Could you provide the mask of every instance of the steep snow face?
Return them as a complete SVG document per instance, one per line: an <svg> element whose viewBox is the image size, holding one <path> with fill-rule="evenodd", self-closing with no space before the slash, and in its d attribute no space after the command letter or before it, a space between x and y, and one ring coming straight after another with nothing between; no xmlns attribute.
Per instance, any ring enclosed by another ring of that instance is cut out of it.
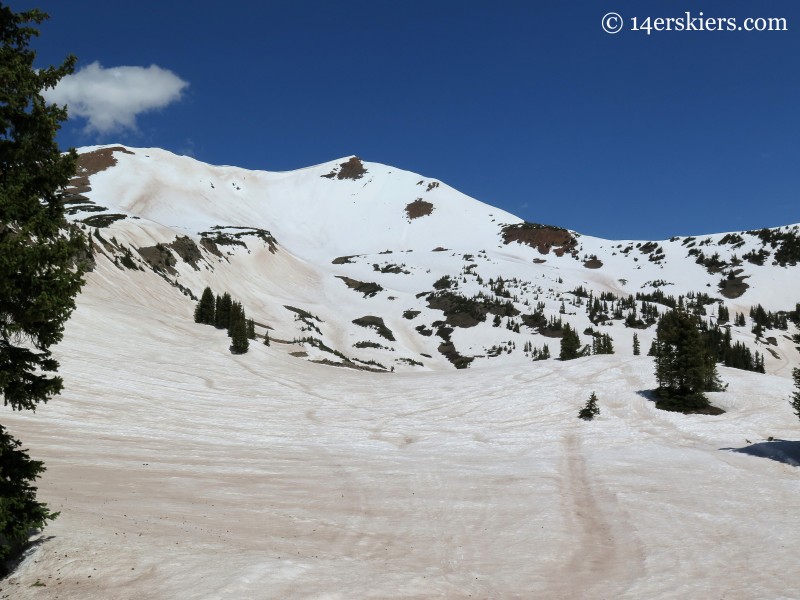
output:
<svg viewBox="0 0 800 600"><path fill-rule="evenodd" d="M283 174L212 166L158 149L133 149L116 146L84 148L68 202L71 215L91 236L99 273L108 278L133 278L144 289L144 279L155 277L164 294L198 298L205 286L234 295L258 324L258 332L286 342L287 351L352 367L409 370L529 363L546 351L555 357L565 323L582 333L582 343L589 349L595 336L611 335L616 353L631 355L635 332L645 353L653 339L655 319L681 296L696 305L712 328L722 307L746 315L745 324L732 327L732 337L765 357L767 370L787 374L797 357L794 326L754 336L750 308L760 304L768 311L792 311L800 298L800 227L657 241L608 241L555 227L532 224L466 196L435 179L350 157ZM190 316L193 305L185 299L175 298ZM641 295L621 309L620 301Z"/></svg>
<svg viewBox="0 0 800 600"><path fill-rule="evenodd" d="M430 250L439 245L464 250L497 245L497 226L491 222L520 223L519 218L474 200L438 181L377 163L364 163L352 157L286 173L245 170L233 167L215 167L158 149L134 149L127 152L113 152L118 164L91 177L92 192L86 195L116 212L126 212L192 235L218 225L261 227L271 230L285 248L304 259L328 261L335 256L363 253L376 253L388 248L396 250ZM430 204L430 214L410 218L408 207L416 202ZM355 164L357 168L342 167Z"/></svg>

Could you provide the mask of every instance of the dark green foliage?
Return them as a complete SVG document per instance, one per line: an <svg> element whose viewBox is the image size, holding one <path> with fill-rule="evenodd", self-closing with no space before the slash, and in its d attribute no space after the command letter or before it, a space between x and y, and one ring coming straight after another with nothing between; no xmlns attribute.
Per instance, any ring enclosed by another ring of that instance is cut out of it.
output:
<svg viewBox="0 0 800 600"><path fill-rule="evenodd" d="M443 290L448 289L456 285L454 281L447 275L444 275L433 284L434 289L439 290Z"/></svg>
<svg viewBox="0 0 800 600"><path fill-rule="evenodd" d="M246 320L242 317L236 319L236 320L231 328L231 342L230 351L234 354L243 354L247 352L249 348L249 343L247 335L247 327Z"/></svg>
<svg viewBox="0 0 800 600"><path fill-rule="evenodd" d="M670 410L683 411L707 408L709 404L703 392L719 390L720 385L716 372L716 363L700 333L698 318L679 309L666 313L658 323L656 337L651 350L655 357L655 373L658 385L656 392L659 408Z"/></svg>
<svg viewBox="0 0 800 600"><path fill-rule="evenodd" d="M62 155L55 140L56 131L67 117L66 109L47 104L40 93L46 89L54 87L61 78L74 70L75 58L70 56L60 67L33 68L35 54L29 47L30 39L39 34L35 27L46 19L46 15L36 10L17 13L0 4L0 389L4 404L15 410L32 410L62 391L62 379L54 375L59 365L52 357L50 347L62 339L64 325L75 306L74 299L83 282L76 260L86 249L86 243L78 228L68 225L64 218L63 191L75 171L76 155L73 150ZM33 483L44 469L41 462L31 460L16 440L0 426L0 560L15 555L27 541L29 532L55 517L44 504L37 502Z"/></svg>
<svg viewBox="0 0 800 600"><path fill-rule="evenodd" d="M248 339L253 340L257 339L256 338L255 329L255 324L253 320L252 319L248 319L246 320L247 326L247 335Z"/></svg>
<svg viewBox="0 0 800 600"><path fill-rule="evenodd" d="M789 313L783 312L774 313L766 310L759 304L750 309L750 316L753 320L754 324L759 327L759 331L766 329L773 329L788 330Z"/></svg>
<svg viewBox="0 0 800 600"><path fill-rule="evenodd" d="M634 332L633 339L633 355L635 356L639 356L641 352L640 347L640 342L637 334L635 333Z"/></svg>
<svg viewBox="0 0 800 600"><path fill-rule="evenodd" d="M194 315L194 319L196 323L211 325L215 325L215 306L216 304L214 295L210 287L206 287L196 307Z"/></svg>
<svg viewBox="0 0 800 600"><path fill-rule="evenodd" d="M593 336L592 347L592 354L614 354L613 343L611 336L608 334L597 334Z"/></svg>
<svg viewBox="0 0 800 600"><path fill-rule="evenodd" d="M791 404L797 417L800 418L800 368L794 368L792 373L795 389L792 396Z"/></svg>
<svg viewBox="0 0 800 600"><path fill-rule="evenodd" d="M214 325L220 329L225 329L229 328L231 319L230 320L233 301L229 293L225 292L222 296L217 295L215 302L215 318Z"/></svg>
<svg viewBox="0 0 800 600"><path fill-rule="evenodd" d="M232 338L230 349L233 354L242 354L247 352L249 348L249 339L255 339L255 324L253 320L247 318L242 303L234 301L228 292L214 297L213 292L207 286L195 310L195 322L212 325L220 329L226 329L228 336ZM265 335L265 344L269 346L269 338Z"/></svg>
<svg viewBox="0 0 800 600"><path fill-rule="evenodd" d="M718 309L718 315L717 319L718 323L723 324L728 322L730 318L729 311L726 306L720 305Z"/></svg>
<svg viewBox="0 0 800 600"><path fill-rule="evenodd" d="M227 327L228 336L233 338L233 330L239 321L243 321L245 326L245 336L247 333L246 319L243 307L241 303L237 301L232 301L231 308L228 318Z"/></svg>
<svg viewBox="0 0 800 600"><path fill-rule="evenodd" d="M595 416L599 415L600 411L597 402L598 400L596 396L595 392L592 392L589 398L583 408L579 412L578 417L584 420L592 420Z"/></svg>
<svg viewBox="0 0 800 600"><path fill-rule="evenodd" d="M270 342L269 333L267 330L264 335L264 345L266 346L270 346Z"/></svg>
<svg viewBox="0 0 800 600"><path fill-rule="evenodd" d="M708 327L701 323L700 330L709 352L717 361L721 361L725 366L740 369L764 373L764 356L757 352L753 353L741 342L732 343L730 328L726 327L721 328L717 325Z"/></svg>
<svg viewBox="0 0 800 600"><path fill-rule="evenodd" d="M479 323L484 322L488 313L501 316L515 316L520 313L514 306L512 301L486 297L482 292L472 297L466 297L448 290L443 290L428 295L427 303L430 308L443 311L449 325L467 328L475 326Z"/></svg>
<svg viewBox="0 0 800 600"><path fill-rule="evenodd" d="M359 326L367 328L372 328L382 337L390 341L395 341L395 338L392 332L385 324L382 318L370 315L355 319L351 322Z"/></svg>
<svg viewBox="0 0 800 600"><path fill-rule="evenodd" d="M677 308L677 302L673 295L668 296L661 289L656 289L653 293L647 293L637 292L635 298L638 300L642 300L667 306L671 308Z"/></svg>
<svg viewBox="0 0 800 600"><path fill-rule="evenodd" d="M342 280L349 288L363 294L364 298L373 297L385 288L374 282L363 282L343 276L336 276L337 278Z"/></svg>
<svg viewBox="0 0 800 600"><path fill-rule="evenodd" d="M796 265L800 258L800 235L796 227L789 229L764 229L756 231L748 231L749 234L758 236L761 240L763 246L770 245L773 249L777 248L774 255L775 260L780 266Z"/></svg>
<svg viewBox="0 0 800 600"><path fill-rule="evenodd" d="M38 529L44 526L45 522L56 517L58 513L51 513L45 505L36 501L36 489L32 484L45 469L42 462L31 460L26 451L19 449L21 444L11 436L0 425L0 543L0 577L5 575L4 561L19 554L27 542L32 529Z"/></svg>
<svg viewBox="0 0 800 600"><path fill-rule="evenodd" d="M580 357L580 340L576 331L567 323L563 325L563 335L560 344L560 353L559 358L562 360L571 360Z"/></svg>

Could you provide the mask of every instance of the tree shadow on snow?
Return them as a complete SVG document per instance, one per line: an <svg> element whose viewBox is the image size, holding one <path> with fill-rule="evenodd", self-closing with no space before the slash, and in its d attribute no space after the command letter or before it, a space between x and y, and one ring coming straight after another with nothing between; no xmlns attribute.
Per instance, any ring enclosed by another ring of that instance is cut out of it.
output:
<svg viewBox="0 0 800 600"><path fill-rule="evenodd" d="M723 450L744 453L753 456L766 458L794 466L800 466L800 441L776 440L752 444L741 448L720 448Z"/></svg>
<svg viewBox="0 0 800 600"><path fill-rule="evenodd" d="M0 563L0 582L10 577L24 560L33 553L34 550L45 543L56 538L52 535L46 536L41 534L33 539L32 539L15 555ZM31 533L36 536L36 529ZM2 596L4 599L6 596Z"/></svg>

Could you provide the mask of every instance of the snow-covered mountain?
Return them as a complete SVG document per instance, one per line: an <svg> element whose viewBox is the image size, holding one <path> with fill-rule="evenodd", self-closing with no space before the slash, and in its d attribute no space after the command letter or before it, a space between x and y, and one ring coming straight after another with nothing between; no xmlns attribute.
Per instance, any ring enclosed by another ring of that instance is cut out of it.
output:
<svg viewBox="0 0 800 600"><path fill-rule="evenodd" d="M70 217L91 239L91 270L55 354L65 391L34 414L3 409L2 422L47 467L37 496L60 514L12 576L0 582L0 598L97 600L116 599L498 598L585 599L798 598L800 424L789 406L792 368L800 364L796 306L800 298L798 226L658 241L607 241L557 227L534 225L465 196L437 180L351 157L285 174L211 166L157 149L84 148L68 202ZM722 415L686 415L657 409L648 391L656 386L649 346L657 317L680 299L714 328L729 313L722 329L765 360L766 374L719 366L726 391L707 394ZM225 331L193 322L196 300L206 286L239 300L270 346L251 341L248 353L233 356ZM558 361L559 337L566 322L574 326L585 346L610 335L615 353ZM589 423L576 417L592 391L597 393L600 415ZM633 355L633 334L639 335L642 353Z"/></svg>
<svg viewBox="0 0 800 600"><path fill-rule="evenodd" d="M617 354L630 355L635 332L646 352L652 338L656 316L665 309L665 296L700 303L713 326L720 306L748 317L752 306L775 312L794 310L800 298L800 228L796 225L777 229L650 241L608 241L554 226L532 224L461 194L441 181L380 164L364 162L354 156L295 171L276 173L211 166L158 149L107 147L83 148L68 207L72 218L91 234L98 272L143 282L158 277L175 288L162 294L185 306L181 314L191 316L191 302L209 285L217 295L227 291L242 304L259 329L297 356L381 370L435 369L530 361L547 345L550 354L558 354L559 324L570 323L589 346L596 335L610 334ZM731 329L733 338L766 355L767 370L782 369L797 353L789 330L755 338L751 319ZM621 307L619 301L639 294L639 300ZM596 297L604 301L600 310L592 310Z"/></svg>

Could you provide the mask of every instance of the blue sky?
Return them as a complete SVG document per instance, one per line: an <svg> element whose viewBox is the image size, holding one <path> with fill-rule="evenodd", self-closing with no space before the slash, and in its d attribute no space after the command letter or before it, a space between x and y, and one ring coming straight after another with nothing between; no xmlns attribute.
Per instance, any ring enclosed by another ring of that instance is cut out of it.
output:
<svg viewBox="0 0 800 600"><path fill-rule="evenodd" d="M127 73L129 85L164 93L162 108L137 113L149 100L126 107L128 121L74 116L59 137L62 147L118 142L133 146L157 146L214 164L230 164L252 169L289 170L352 154L438 178L476 198L532 221L559 225L602 237L651 239L800 223L800 3L793 0L763 2L728 0L449 1L275 1L117 2L86 0L8 1L14 10L38 6L52 15L35 44L39 66L58 62L69 52L79 57L79 68L150 67ZM740 32L685 31L631 32L631 17L684 17L686 12L716 18L783 17L789 31ZM600 21L610 10L624 16L624 29L614 36L604 32ZM159 74L160 83L146 83Z"/></svg>

